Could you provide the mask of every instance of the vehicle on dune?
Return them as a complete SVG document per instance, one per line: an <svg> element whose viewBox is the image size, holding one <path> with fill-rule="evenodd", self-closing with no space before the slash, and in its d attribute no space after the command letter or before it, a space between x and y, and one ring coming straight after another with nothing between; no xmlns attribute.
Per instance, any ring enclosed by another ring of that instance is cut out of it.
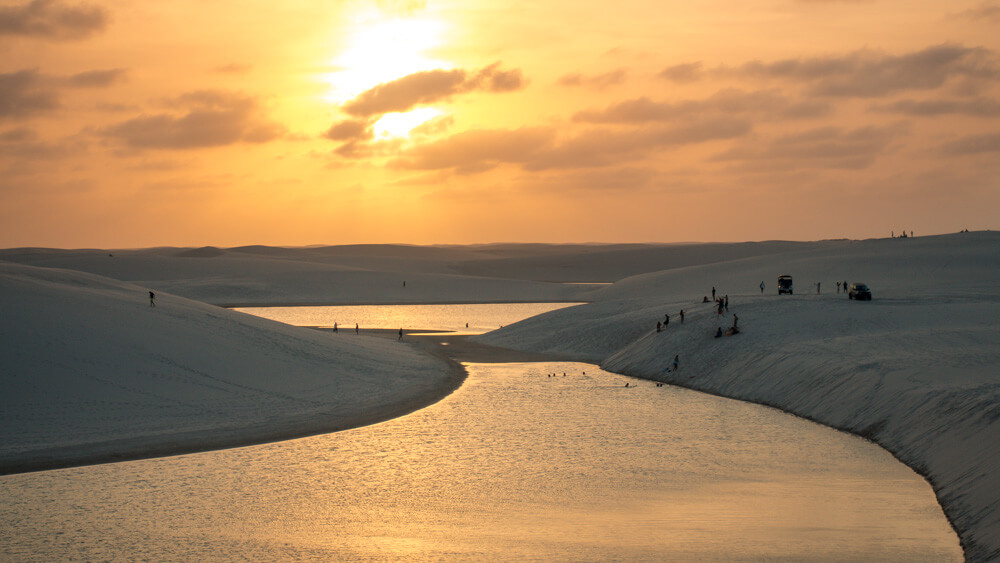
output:
<svg viewBox="0 0 1000 563"><path fill-rule="evenodd" d="M848 294L848 298L858 300L871 300L872 296L870 290L866 284L862 283L853 283L849 285Z"/></svg>
<svg viewBox="0 0 1000 563"><path fill-rule="evenodd" d="M780 275L778 278L778 294L780 295L785 293L789 294L793 294L793 287L792 276L788 275Z"/></svg>

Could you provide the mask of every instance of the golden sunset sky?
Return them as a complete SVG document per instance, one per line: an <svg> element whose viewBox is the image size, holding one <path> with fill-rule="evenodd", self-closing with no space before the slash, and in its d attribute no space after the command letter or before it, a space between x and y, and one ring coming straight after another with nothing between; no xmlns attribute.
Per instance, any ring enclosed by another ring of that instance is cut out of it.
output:
<svg viewBox="0 0 1000 563"><path fill-rule="evenodd" d="M721 241L882 237L906 228L917 235L999 227L1000 210L1000 2L905 0L739 0L575 2L561 0L393 2L270 0L0 2L0 246L122 247L272 244Z"/></svg>

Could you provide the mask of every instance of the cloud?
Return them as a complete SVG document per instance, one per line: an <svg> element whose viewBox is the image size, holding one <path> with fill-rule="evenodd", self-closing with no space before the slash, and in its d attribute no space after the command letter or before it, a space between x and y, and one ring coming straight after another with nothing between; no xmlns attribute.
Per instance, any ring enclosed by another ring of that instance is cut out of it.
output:
<svg viewBox="0 0 1000 563"><path fill-rule="evenodd" d="M830 113L831 107L827 102L818 100L794 101L773 90L747 92L739 89L724 89L704 100L689 100L675 103L654 101L645 97L617 103L601 111L586 111L575 114L572 119L577 122L598 123L641 123L698 119L703 119L707 116L757 116L772 119L798 119L824 116Z"/></svg>
<svg viewBox="0 0 1000 563"><path fill-rule="evenodd" d="M717 119L689 123L679 126L655 126L624 131L592 130L561 141L557 140L556 129L551 127L524 128L513 130L477 130L462 132L441 140L415 146L401 152L391 165L400 168L427 170L453 169L460 173L482 172L503 164L514 164L531 171L554 169L596 168L619 164L625 161L638 159L665 146L678 146L739 137L751 131L751 125L745 121L733 119Z"/></svg>
<svg viewBox="0 0 1000 563"><path fill-rule="evenodd" d="M565 75L556 80L559 85L571 87L584 87L596 89L603 89L615 85L622 84L625 80L628 72L624 69L620 68L609 72L591 76L587 76L580 73L574 73Z"/></svg>
<svg viewBox="0 0 1000 563"><path fill-rule="evenodd" d="M520 70L503 71L499 70L499 62L471 74L463 69L423 71L405 76L396 80L380 84L362 93L341 108L348 114L357 117L368 117L393 112L405 112L418 106L431 104L449 98L454 95L474 90L484 90L494 92L505 92L515 90L524 86L525 82Z"/></svg>
<svg viewBox="0 0 1000 563"><path fill-rule="evenodd" d="M59 90L66 88L101 88L110 86L126 77L127 69L94 70L67 76L54 76L42 74L36 69L24 69L13 73L0 74L0 119L21 119L48 112L60 107Z"/></svg>
<svg viewBox="0 0 1000 563"><path fill-rule="evenodd" d="M887 150L893 140L909 131L905 125L891 125L883 127L870 126L849 130L833 127L822 127L781 136L769 141L751 138L716 157L717 161L744 161L751 168L772 169L777 166L785 169L808 168L830 168L853 169L866 168Z"/></svg>
<svg viewBox="0 0 1000 563"><path fill-rule="evenodd" d="M124 78L127 73L127 69L120 69L97 70L84 72L69 76L66 81L69 86L81 88L98 88L110 86Z"/></svg>
<svg viewBox="0 0 1000 563"><path fill-rule="evenodd" d="M880 104L872 106L873 111L888 113L897 113L917 117L927 117L954 114L981 117L1000 117L1000 102L992 98L976 98L968 100L901 100L888 104Z"/></svg>
<svg viewBox="0 0 1000 563"><path fill-rule="evenodd" d="M664 147L688 145L740 137L752 131L752 125L744 120L727 118L723 119L710 119L677 125L658 125L621 131L612 131L597 129L584 133L535 154L532 159L523 163L526 170L546 170L544 169L603 167L641 158Z"/></svg>
<svg viewBox="0 0 1000 563"><path fill-rule="evenodd" d="M945 144L942 148L942 152L947 155L956 156L995 152L1000 152L1000 133L995 134L975 135L966 136L950 143Z"/></svg>
<svg viewBox="0 0 1000 563"><path fill-rule="evenodd" d="M80 139L72 138L53 143L41 140L36 131L26 128L17 128L0 132L0 157L7 157L25 160L44 160L67 157L86 148Z"/></svg>
<svg viewBox="0 0 1000 563"><path fill-rule="evenodd" d="M188 93L168 101L171 106L182 108L183 115L164 114L137 117L105 129L101 132L104 136L115 139L132 148L143 149L190 149L228 145L240 142L263 143L281 137L285 131L282 126L262 118L255 99L243 95L218 91L199 91Z"/></svg>
<svg viewBox="0 0 1000 563"><path fill-rule="evenodd" d="M695 62L676 65L667 68L660 72L657 76L678 83L684 83L693 82L701 79L704 73L701 62Z"/></svg>
<svg viewBox="0 0 1000 563"><path fill-rule="evenodd" d="M950 44L943 44L901 55L888 55L868 50L864 50L837 57L824 57L801 59L788 59L770 63L752 62L733 69L733 73L744 77L793 80L809 84L808 93L815 95L837 97L878 97L902 91L936 89L952 77L1000 80L1000 59L994 51L982 48L971 48Z"/></svg>
<svg viewBox="0 0 1000 563"><path fill-rule="evenodd" d="M100 6L80 5L68 5L58 0L34 0L26 4L10 6L0 6L0 35L19 35L64 40L82 39L105 29L110 19L109 14Z"/></svg>
<svg viewBox="0 0 1000 563"><path fill-rule="evenodd" d="M959 17L975 20L981 20L993 23L1000 23L1000 4L993 2L984 2L977 6L956 14Z"/></svg>
<svg viewBox="0 0 1000 563"><path fill-rule="evenodd" d="M370 120L347 120L333 125L330 129L323 134L325 138L338 141L357 141L370 140L375 137L372 128L373 122Z"/></svg>
<svg viewBox="0 0 1000 563"><path fill-rule="evenodd" d="M11 73L0 74L0 118L18 119L45 112L60 107L57 92L47 85L38 71L27 69Z"/></svg>

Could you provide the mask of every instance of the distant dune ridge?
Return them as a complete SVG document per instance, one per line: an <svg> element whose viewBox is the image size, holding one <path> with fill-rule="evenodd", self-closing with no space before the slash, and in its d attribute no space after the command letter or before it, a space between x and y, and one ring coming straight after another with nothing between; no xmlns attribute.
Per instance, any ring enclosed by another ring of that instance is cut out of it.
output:
<svg viewBox="0 0 1000 563"><path fill-rule="evenodd" d="M0 249L0 376L6 392L0 399L0 469L9 472L60 462L81 463L164 452L180 447L219 447L292 433L341 428L398 414L447 393L457 382L449 363L392 340L328 334L283 325L202 304L383 303L543 301L588 301L592 303L549 313L475 338L479 342L527 352L551 353L597 363L608 370L766 404L873 439L930 480L971 561L1000 558L1000 233L975 232L903 239L660 245L506 245L418 247L386 245L294 248L266 247L122 250ZM869 283L875 299L856 303L837 293L836 281ZM731 301L723 316L702 300L714 287ZM776 277L787 273L795 278L795 295L776 296ZM714 339L715 330L732 326L738 314L740 334ZM563 281L617 282L603 286L550 283ZM654 328L669 313L670 327L658 334ZM147 291L157 292L156 308L149 306Z"/></svg>

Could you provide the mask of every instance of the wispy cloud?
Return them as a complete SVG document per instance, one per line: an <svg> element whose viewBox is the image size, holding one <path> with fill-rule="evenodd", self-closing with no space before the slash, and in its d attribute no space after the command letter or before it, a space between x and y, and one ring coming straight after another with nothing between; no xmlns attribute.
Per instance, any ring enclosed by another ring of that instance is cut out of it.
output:
<svg viewBox="0 0 1000 563"><path fill-rule="evenodd" d="M597 89L603 89L612 86L624 83L627 76L627 70L620 68L615 70L595 75L585 75L581 73L573 73L562 76L557 81L558 85L573 87L583 87Z"/></svg>
<svg viewBox="0 0 1000 563"><path fill-rule="evenodd" d="M697 62L685 63L671 66L658 73L659 77L675 82L682 83L693 82L702 78L704 74L702 63Z"/></svg>
<svg viewBox="0 0 1000 563"><path fill-rule="evenodd" d="M110 15L103 7L88 5L69 5L59 0L34 0L23 5L0 6L0 35L18 35L61 40L72 40L83 39L104 30L110 21Z"/></svg>
<svg viewBox="0 0 1000 563"><path fill-rule="evenodd" d="M574 115L573 120L577 122L602 123L639 123L696 119L704 119L707 115L750 116L765 117L769 119L795 119L825 116L831 112L829 102L817 100L794 101L776 90L746 91L731 88L722 90L704 100L687 100L679 102L657 102L645 97L616 103L601 111L583 111Z"/></svg>
<svg viewBox="0 0 1000 563"><path fill-rule="evenodd" d="M972 48L950 44L943 44L901 55L890 55L868 50L863 50L840 56L780 60L775 62L753 62L720 72L746 77L790 80L807 84L809 94L836 97L878 97L904 91L937 89L952 77L983 79L993 81L1000 79L1000 59L994 51L982 48Z"/></svg>
<svg viewBox="0 0 1000 563"><path fill-rule="evenodd" d="M870 126L847 130L837 127L822 127L778 136L770 139L762 138L747 139L716 157L720 161L743 161L748 168L778 166L789 171L798 168L834 168L859 169L868 167L889 148L892 142L909 131L905 124L894 124L880 127Z"/></svg>
<svg viewBox="0 0 1000 563"><path fill-rule="evenodd" d="M942 148L943 154L957 156L1000 152L1000 133L992 133L994 134L972 135L966 136L952 142L945 144Z"/></svg>
<svg viewBox="0 0 1000 563"><path fill-rule="evenodd" d="M65 80L68 86L81 88L99 88L108 87L124 79L128 71L122 68L116 69L96 70L79 73L70 76Z"/></svg>
<svg viewBox="0 0 1000 563"><path fill-rule="evenodd" d="M913 100L909 99L896 101L888 104L879 104L872 107L873 111L888 113L895 113L918 117L927 117L945 115L966 115L980 117L1000 117L1000 101L993 98L976 98L968 99Z"/></svg>
<svg viewBox="0 0 1000 563"><path fill-rule="evenodd" d="M234 93L218 91L199 91L186 94L169 101L171 105L183 109L181 114L164 114L136 117L100 131L104 136L115 139L132 148L143 149L190 149L228 145L241 142L258 143L267 142L281 137L285 132L282 126L263 117L257 103L253 98Z"/></svg>
<svg viewBox="0 0 1000 563"><path fill-rule="evenodd" d="M24 118L60 107L57 92L45 84L42 75L35 69L26 69L19 71L0 75L0 119L13 119Z"/></svg>
<svg viewBox="0 0 1000 563"><path fill-rule="evenodd" d="M993 2L983 2L977 6L958 13L955 16L972 20L985 21L992 23L1000 23L1000 4Z"/></svg>
<svg viewBox="0 0 1000 563"><path fill-rule="evenodd" d="M425 71L412 74L377 86L362 93L342 106L343 112L356 117L368 117L393 112L405 112L421 105L426 105L445 100L457 94L477 90L483 90L493 92L505 92L519 89L525 85L525 80L520 70L501 70L498 62L475 72L462 69Z"/></svg>

